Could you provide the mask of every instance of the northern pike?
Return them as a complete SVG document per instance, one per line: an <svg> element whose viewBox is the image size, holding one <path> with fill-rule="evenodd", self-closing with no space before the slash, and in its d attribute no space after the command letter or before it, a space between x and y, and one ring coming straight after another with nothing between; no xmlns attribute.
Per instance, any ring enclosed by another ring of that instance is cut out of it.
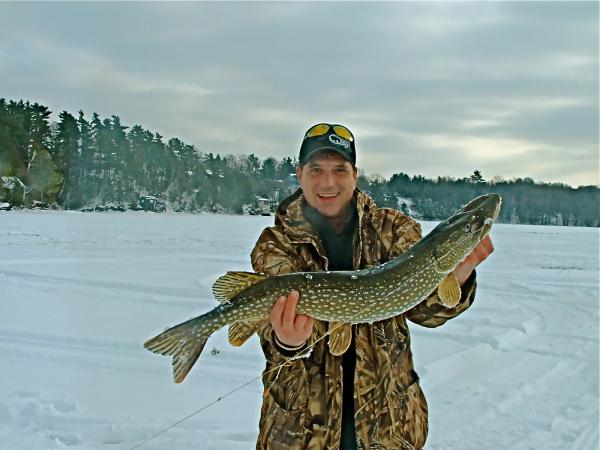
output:
<svg viewBox="0 0 600 450"><path fill-rule="evenodd" d="M385 263L357 271L299 272L273 276L249 272L229 272L218 279L213 286L213 294L221 303L210 311L171 328L144 343L144 347L156 353L173 357L173 376L176 383L183 381L200 355L209 337L216 331L228 324L232 327L250 321L266 321L277 298L294 290L300 291L300 299L297 305L297 313L308 315L323 321L349 323L371 323L393 317L410 309L425 299L437 288L441 300L448 307L456 306L462 294L456 278L450 275L455 268L489 232L500 211L501 197L493 193L475 198L448 219L439 223L435 228L406 252Z"/></svg>

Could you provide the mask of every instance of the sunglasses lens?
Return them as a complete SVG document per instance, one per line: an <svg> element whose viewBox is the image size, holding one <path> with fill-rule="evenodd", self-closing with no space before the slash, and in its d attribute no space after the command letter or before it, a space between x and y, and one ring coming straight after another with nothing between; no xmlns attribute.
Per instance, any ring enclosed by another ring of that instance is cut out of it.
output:
<svg viewBox="0 0 600 450"><path fill-rule="evenodd" d="M334 125L333 128L334 132L339 136L347 140L352 141L353 141L353 136L351 132L346 128L342 126L338 125Z"/></svg>
<svg viewBox="0 0 600 450"><path fill-rule="evenodd" d="M318 124L309 129L306 134L305 138L311 137L320 136L328 132L330 128L331 127L327 124Z"/></svg>

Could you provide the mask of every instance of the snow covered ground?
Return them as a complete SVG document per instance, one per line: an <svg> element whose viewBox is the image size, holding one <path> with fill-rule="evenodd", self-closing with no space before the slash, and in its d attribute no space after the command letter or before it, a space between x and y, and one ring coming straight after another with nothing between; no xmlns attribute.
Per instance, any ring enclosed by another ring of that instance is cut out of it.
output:
<svg viewBox="0 0 600 450"><path fill-rule="evenodd" d="M128 449L261 374L263 362L256 338L239 349L228 346L223 329L212 337L200 359L183 385L172 384L170 360L142 349L142 342L167 327L214 307L211 285L226 270L250 270L248 254L261 229L273 218L208 215L15 211L0 213L0 449ZM459 318L434 331L412 325L415 361L430 407L430 432L427 449L586 449L598 450L598 396L599 229L498 225L491 231L497 252L479 269L479 287L475 305ZM140 447L144 449L253 449L262 389L259 379ZM435 224L423 223L425 233Z"/></svg>

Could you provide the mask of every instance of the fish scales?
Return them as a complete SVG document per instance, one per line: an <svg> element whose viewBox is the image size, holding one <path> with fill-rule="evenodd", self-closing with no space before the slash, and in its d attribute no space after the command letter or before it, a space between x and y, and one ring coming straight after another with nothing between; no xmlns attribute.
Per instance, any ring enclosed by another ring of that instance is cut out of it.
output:
<svg viewBox="0 0 600 450"><path fill-rule="evenodd" d="M173 374L176 382L182 381L198 358L209 336L223 326L241 321L267 320L274 303L279 296L286 295L293 290L301 292L296 311L324 321L353 323L370 323L392 317L407 311L425 299L438 287L438 293L452 271L489 231L499 212L501 200L498 194L488 194L474 199L452 216L439 224L426 236L403 254L385 263L369 268L356 271L302 272L273 276L240 272L229 272L218 280L213 287L213 291L221 303L211 311L175 326L147 341L144 346L155 353L173 356Z"/></svg>

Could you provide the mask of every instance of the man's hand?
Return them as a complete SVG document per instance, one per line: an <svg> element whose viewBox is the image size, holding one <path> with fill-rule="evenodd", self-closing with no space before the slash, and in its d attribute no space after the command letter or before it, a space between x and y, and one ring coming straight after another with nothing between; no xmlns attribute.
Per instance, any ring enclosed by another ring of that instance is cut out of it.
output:
<svg viewBox="0 0 600 450"><path fill-rule="evenodd" d="M292 347L296 347L302 345L311 335L314 321L313 318L302 314L296 314L296 308L299 298L299 292L294 290L290 292L288 296L283 296L279 297L272 309L270 316L271 323L278 339L283 344Z"/></svg>
<svg viewBox="0 0 600 450"><path fill-rule="evenodd" d="M453 273L461 286L464 284L471 274L475 267L485 260L494 250L494 247L488 234L484 239L483 238L470 254L466 256L464 260L456 267Z"/></svg>

